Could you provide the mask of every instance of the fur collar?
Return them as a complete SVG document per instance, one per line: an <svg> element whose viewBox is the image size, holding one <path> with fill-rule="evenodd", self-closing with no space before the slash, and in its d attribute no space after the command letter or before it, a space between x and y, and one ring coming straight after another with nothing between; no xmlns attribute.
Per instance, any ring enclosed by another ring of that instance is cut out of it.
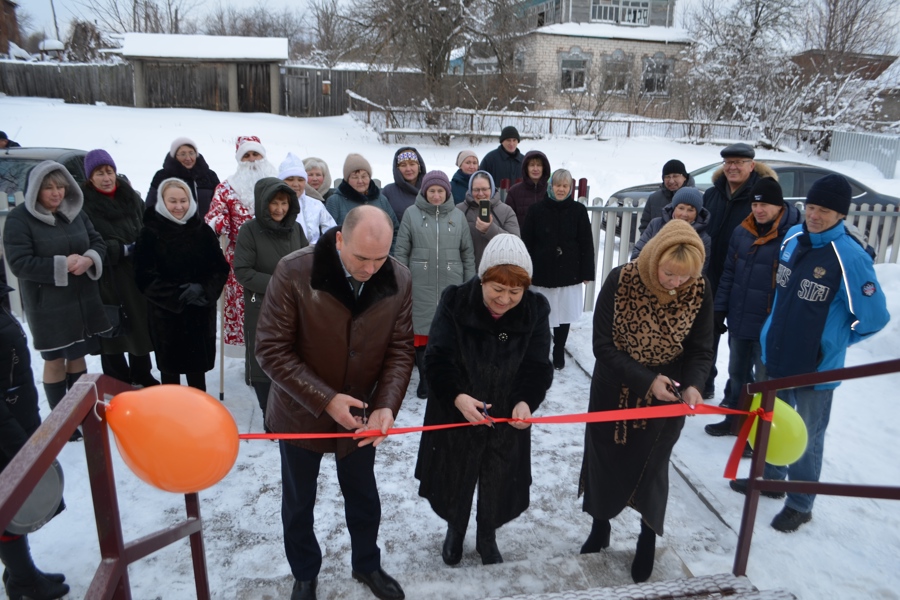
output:
<svg viewBox="0 0 900 600"><path fill-rule="evenodd" d="M394 260L391 256L363 287L359 298L355 299L336 248L336 232L342 228L338 226L331 229L320 237L313 251L313 265L309 285L314 289L329 293L345 305L354 317L364 312L378 302L399 292L394 272Z"/></svg>

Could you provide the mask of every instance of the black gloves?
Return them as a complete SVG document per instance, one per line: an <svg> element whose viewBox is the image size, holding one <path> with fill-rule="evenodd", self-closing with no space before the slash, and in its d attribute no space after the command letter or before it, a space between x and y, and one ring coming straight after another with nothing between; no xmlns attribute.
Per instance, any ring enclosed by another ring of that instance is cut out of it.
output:
<svg viewBox="0 0 900 600"><path fill-rule="evenodd" d="M189 305L193 305L201 307L208 305L208 300L204 295L204 291L200 283L191 283L189 284L182 284L179 289L183 290L178 299Z"/></svg>
<svg viewBox="0 0 900 600"><path fill-rule="evenodd" d="M726 333L728 329L725 323L727 312L718 312L718 311L714 313L714 332L719 335L722 335Z"/></svg>

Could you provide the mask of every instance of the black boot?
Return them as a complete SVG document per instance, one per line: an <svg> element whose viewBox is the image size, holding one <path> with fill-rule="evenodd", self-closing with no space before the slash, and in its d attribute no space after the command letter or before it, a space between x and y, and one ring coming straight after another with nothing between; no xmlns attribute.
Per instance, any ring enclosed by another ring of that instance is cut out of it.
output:
<svg viewBox="0 0 900 600"><path fill-rule="evenodd" d="M555 369L560 370L565 367L565 346L569 332L570 326L569 324L562 324L553 329L553 364Z"/></svg>
<svg viewBox="0 0 900 600"><path fill-rule="evenodd" d="M442 558L445 564L452 566L457 564L461 561L463 550L463 545L465 534L464 530L461 532L452 525L448 524L447 532L442 549Z"/></svg>
<svg viewBox="0 0 900 600"><path fill-rule="evenodd" d="M87 370L74 373L67 373L66 378L67 388L70 390L82 375L87 374Z"/></svg>
<svg viewBox="0 0 900 600"><path fill-rule="evenodd" d="M61 381L52 383L44 383L43 385L49 406L52 411L58 405L67 393L67 383L65 379Z"/></svg>
<svg viewBox="0 0 900 600"><path fill-rule="evenodd" d="M151 372L152 368L152 362L149 354L139 356L135 355L129 354L129 365L130 383L138 385L144 388L158 385L161 383L153 377Z"/></svg>
<svg viewBox="0 0 900 600"><path fill-rule="evenodd" d="M425 376L425 367L424 358L426 346L420 346L415 348L415 358L419 376L419 381L416 394L419 399L426 399L428 395L427 382Z"/></svg>
<svg viewBox="0 0 900 600"><path fill-rule="evenodd" d="M656 535L654 531L645 524L642 519L641 524L641 532L637 542L635 555L631 569L632 578L635 583L640 583L648 580L652 573L655 559L655 547Z"/></svg>
<svg viewBox="0 0 900 600"><path fill-rule="evenodd" d="M20 536L12 540L0 542L0 559L6 567L9 576L4 583L9 600L22 600L26 598L33 600L53 600L66 595L69 591L69 586L59 581L52 580L36 569L31 557L26 536Z"/></svg>
<svg viewBox="0 0 900 600"><path fill-rule="evenodd" d="M582 554L595 553L610 546L610 538L611 528L609 520L601 519L594 519L589 536L583 545L580 552Z"/></svg>
<svg viewBox="0 0 900 600"><path fill-rule="evenodd" d="M496 542L496 529L485 529L478 527L476 534L476 550L481 557L483 565L487 565L503 563L503 559Z"/></svg>

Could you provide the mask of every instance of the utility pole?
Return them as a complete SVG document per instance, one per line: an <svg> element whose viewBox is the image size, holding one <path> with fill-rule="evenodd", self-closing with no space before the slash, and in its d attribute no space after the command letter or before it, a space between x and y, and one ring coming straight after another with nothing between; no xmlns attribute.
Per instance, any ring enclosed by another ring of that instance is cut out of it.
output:
<svg viewBox="0 0 900 600"><path fill-rule="evenodd" d="M54 1L50 0L51 9L53 17L53 21L56 34L56 39L61 40L56 14Z"/></svg>

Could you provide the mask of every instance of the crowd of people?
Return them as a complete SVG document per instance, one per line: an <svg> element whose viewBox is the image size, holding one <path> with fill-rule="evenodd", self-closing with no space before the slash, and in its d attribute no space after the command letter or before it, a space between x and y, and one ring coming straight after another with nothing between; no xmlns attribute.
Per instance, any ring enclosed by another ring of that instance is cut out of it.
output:
<svg viewBox="0 0 900 600"><path fill-rule="evenodd" d="M268 433L355 433L360 438L280 439L284 547L295 582L291 600L315 598L322 555L312 524L321 456L334 453L352 546L352 575L381 599L403 599L402 586L382 569L377 539L382 510L374 473L376 449L387 435L407 394L414 365L418 370L417 398L425 400L425 426L474 425L422 432L415 470L419 493L448 525L441 555L447 565L459 564L474 503L476 551L485 565L504 562L495 532L528 508L531 479L530 417L540 408L556 372L564 370L569 327L584 311L584 285L596 278L596 255L587 208L575 199L574 177L538 150L521 154L518 131L509 125L500 132L500 146L479 159L472 149L459 152L454 175L428 169L417 148L401 146L392 157L392 182L381 188L366 157L348 153L336 182L325 160L288 153L276 169L259 137L239 136L235 144L235 172L221 182L189 137L174 139L143 201L107 151L98 148L85 155L86 182L79 186L64 166L47 160L30 171L22 205L11 211L2 234L5 259L19 283L34 346L44 360L42 382L51 410L86 369L86 354L100 355L103 373L137 387L182 383L205 391L206 373L215 367L217 335L244 358L246 383L253 388ZM747 382L840 367L847 346L881 330L890 318L868 254L842 225L852 197L846 179L830 175L811 187L804 219L783 197L776 175L742 142L722 149L723 164L705 193L698 190L681 160L663 165L661 186L646 203L631 261L613 270L602 284L593 315L594 370L587 411L608 411L681 402L694 406L714 397L715 362L720 336L728 333L729 379L722 406L738 408ZM609 546L611 519L629 507L641 515L631 573L635 583L650 579L658 536L664 534L669 459L685 421L681 417L588 424L578 490L593 526L580 552L595 553ZM811 443L802 459L790 467L767 468L766 477L818 481L834 384L785 392L809 426ZM9 598L57 599L68 591L62 575L42 573L33 565L25 536L4 532L0 544ZM5 393L26 401L0 403L6 463L40 423L33 380L11 369ZM792 493L771 526L790 533L811 519L814 495ZM6 310L0 331L0 362L22 356L24 332ZM738 426L731 417L705 428L711 436L732 435ZM220 332L215 304L224 293L224 314ZM731 487L744 494L748 481L736 480Z"/></svg>

